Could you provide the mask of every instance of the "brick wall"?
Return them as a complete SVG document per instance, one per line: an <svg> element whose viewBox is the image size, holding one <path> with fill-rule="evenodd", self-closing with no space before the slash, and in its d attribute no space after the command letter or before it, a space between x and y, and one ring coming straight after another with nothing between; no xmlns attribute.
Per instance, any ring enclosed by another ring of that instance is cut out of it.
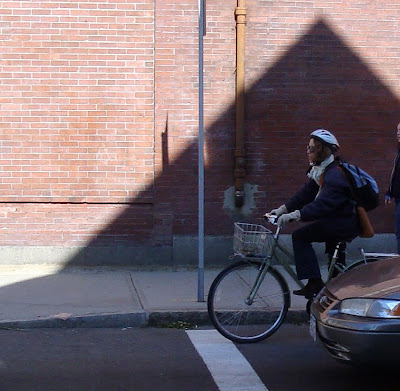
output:
<svg viewBox="0 0 400 391"><path fill-rule="evenodd" d="M244 214L232 208L233 198L227 199L227 191L233 184L232 172L235 119L234 107L235 91L235 29L234 10L236 2L207 1L207 34L204 39L206 143L206 232L213 235L231 231L232 219L256 218L265 211L284 202L306 179L307 161L305 147L310 132L319 127L325 127L333 131L341 142L343 158L367 168L378 179L382 194L386 191L391 169L392 159L397 147L394 136L399 110L399 94L397 50L396 45L398 34L396 23L400 8L389 1L367 4L357 1L307 1L303 2L247 0L246 51L246 116L247 182L255 189L251 206ZM159 157L157 173L163 172L156 181L157 190L172 207L174 219L174 233L196 233L196 204L197 124L196 120L197 90L196 60L197 42L197 12L195 2L169 2L157 4L156 46L156 151L165 151ZM382 207L370 214L378 232L392 232L393 209Z"/></svg>
<svg viewBox="0 0 400 391"><path fill-rule="evenodd" d="M154 155L154 1L88 0L65 2L51 0L38 2L26 1L2 1L0 12L1 109L0 180L0 201L7 211L2 219L6 234L1 236L1 245L16 245L25 244L82 245L120 216L123 208L132 203L153 203ZM124 240L125 234L123 230L114 235L114 241ZM139 229L142 217L140 213L133 225ZM104 232L104 240L108 243L109 235Z"/></svg>
<svg viewBox="0 0 400 391"><path fill-rule="evenodd" d="M156 108L155 129L156 151L156 176L155 184L157 204L162 201L168 205L173 215L173 233L180 235L197 234L198 204L198 33L198 18L197 1L175 1L156 2L156 90ZM231 221L223 210L224 192L232 183L233 146L235 125L232 107L235 97L235 32L234 5L226 1L221 0L207 3L207 28L204 40L204 110L205 132L205 175L206 223L208 232L214 234L229 232L231 228Z"/></svg>
<svg viewBox="0 0 400 391"><path fill-rule="evenodd" d="M71 2L39 1L2 1L0 9L0 116L0 213L1 219L0 246L89 246L150 244L171 246L175 237L181 235L195 236L197 232L198 22L197 0L130 1L124 0L79 0ZM399 111L400 75L398 40L400 6L391 1L367 2L355 0L331 1L284 1L246 0L246 118L247 182L251 189L244 210L235 210L232 196L235 117L235 1L207 0L207 33L204 38L205 190L206 235L230 235L233 220L258 218L263 212L284 202L305 180L306 161L305 148L309 134L314 128L325 127L337 134L345 158L364 167L376 177L383 193L386 189L396 148L394 133ZM393 209L381 207L371 214L378 232L392 232Z"/></svg>
<svg viewBox="0 0 400 391"><path fill-rule="evenodd" d="M307 167L305 149L309 132L319 127L324 127L334 132L341 144L343 157L366 168L377 178L382 194L386 190L397 145L394 134L396 125L399 120L399 51L396 45L399 38L397 23L400 7L389 1L369 2L346 0L341 1L269 2L247 0L248 12L247 37L257 37L257 39L247 39L246 76L248 95L247 103L249 166L249 181L260 184L259 191L265 191L265 198L259 198L260 208L279 205L290 194L305 181L304 171ZM392 232L393 210L382 207L371 213L377 232Z"/></svg>

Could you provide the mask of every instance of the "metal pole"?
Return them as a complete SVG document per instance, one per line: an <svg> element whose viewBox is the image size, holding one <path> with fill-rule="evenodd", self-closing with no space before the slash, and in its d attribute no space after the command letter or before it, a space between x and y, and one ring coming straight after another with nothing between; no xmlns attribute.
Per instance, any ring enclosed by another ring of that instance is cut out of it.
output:
<svg viewBox="0 0 400 391"><path fill-rule="evenodd" d="M198 6L199 8L199 124L198 147L198 302L204 302L204 124L203 111L204 107L203 100L203 37L205 33L204 23L205 24L204 16L205 0L199 0Z"/></svg>
<svg viewBox="0 0 400 391"><path fill-rule="evenodd" d="M245 139L244 124L244 118L245 110L244 106L245 102L245 35L246 15L247 11L245 5L245 0L238 0L236 10L235 8L237 38L236 59L236 124L234 162L234 173L235 195L235 206L239 208L243 206L245 197L244 188L244 181L246 173L246 157L244 139Z"/></svg>

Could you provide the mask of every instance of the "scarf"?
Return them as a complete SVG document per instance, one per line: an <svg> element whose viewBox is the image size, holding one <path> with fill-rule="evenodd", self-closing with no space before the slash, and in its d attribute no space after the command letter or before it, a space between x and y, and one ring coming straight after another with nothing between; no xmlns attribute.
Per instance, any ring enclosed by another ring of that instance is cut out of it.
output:
<svg viewBox="0 0 400 391"><path fill-rule="evenodd" d="M334 157L332 154L318 165L312 165L312 167L308 173L307 175L309 178L314 180L318 185L319 186L321 186L320 180L327 166L334 161Z"/></svg>

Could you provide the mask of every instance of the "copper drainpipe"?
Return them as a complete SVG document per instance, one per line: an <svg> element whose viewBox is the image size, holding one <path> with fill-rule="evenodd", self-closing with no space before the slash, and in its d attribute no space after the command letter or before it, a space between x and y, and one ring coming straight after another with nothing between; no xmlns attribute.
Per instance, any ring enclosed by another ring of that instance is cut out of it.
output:
<svg viewBox="0 0 400 391"><path fill-rule="evenodd" d="M245 70L244 61L245 55L244 51L245 45L245 33L246 15L245 0L238 0L236 10L235 8L236 26L236 142L234 154L234 175L235 197L235 207L242 207L244 203L244 180L246 172L245 168L244 115L245 81Z"/></svg>

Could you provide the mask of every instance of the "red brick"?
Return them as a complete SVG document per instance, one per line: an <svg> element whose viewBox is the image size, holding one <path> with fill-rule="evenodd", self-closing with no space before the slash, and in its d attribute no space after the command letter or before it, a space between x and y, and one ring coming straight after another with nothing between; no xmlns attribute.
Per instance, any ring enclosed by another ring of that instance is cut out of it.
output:
<svg viewBox="0 0 400 391"><path fill-rule="evenodd" d="M82 245L92 238L95 244L146 241L150 244L170 244L173 236L178 234L195 235L197 231L198 42L197 0L180 1L174 0L132 2L123 0L75 1L3 2L0 12L2 77L0 87L0 103L2 111L0 154L0 205L18 209L15 213L9 211L4 222L8 235L0 234L0 245L45 245L51 237L56 246ZM327 2L322 0L265 2L247 0L246 51L246 182L258 187L251 219L281 203L304 182L307 165L304 149L310 131L319 126L329 127L339 138L346 158L366 166L377 179L383 193L387 185L395 149L394 131L399 111L400 52L397 48L399 34L396 23L400 15L400 5L388 0L363 4L354 0ZM235 1L207 0L207 34L204 38L204 54L206 181L206 234L215 235L229 234L235 214L223 209L225 192L233 183L233 162L235 119ZM373 217L377 232L392 232L392 212L385 209L381 218ZM154 217L161 210L165 218Z"/></svg>

